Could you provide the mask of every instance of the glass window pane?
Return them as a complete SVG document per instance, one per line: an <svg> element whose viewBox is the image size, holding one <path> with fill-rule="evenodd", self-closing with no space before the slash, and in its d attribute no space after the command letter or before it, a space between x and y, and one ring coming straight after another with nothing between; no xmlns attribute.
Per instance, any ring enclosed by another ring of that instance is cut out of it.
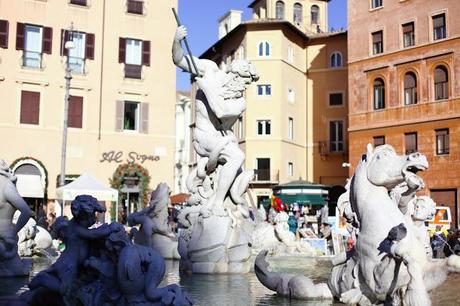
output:
<svg viewBox="0 0 460 306"><path fill-rule="evenodd" d="M35 52L41 53L42 51L42 29L41 27L26 25L25 50Z"/></svg>
<svg viewBox="0 0 460 306"><path fill-rule="evenodd" d="M126 39L126 55L125 62L126 64L135 65L141 65L142 63L142 41L138 40L130 39Z"/></svg>

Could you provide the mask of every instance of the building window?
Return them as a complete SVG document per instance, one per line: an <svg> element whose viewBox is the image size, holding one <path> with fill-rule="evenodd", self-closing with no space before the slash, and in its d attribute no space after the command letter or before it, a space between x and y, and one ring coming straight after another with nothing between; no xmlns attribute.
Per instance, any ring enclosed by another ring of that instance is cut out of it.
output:
<svg viewBox="0 0 460 306"><path fill-rule="evenodd" d="M243 139L244 137L244 132L243 117L239 117L237 122L238 136L239 139Z"/></svg>
<svg viewBox="0 0 460 306"><path fill-rule="evenodd" d="M404 81L404 104L407 105L416 104L418 99L417 98L417 81L416 76L413 72L409 72L405 74Z"/></svg>
<svg viewBox="0 0 460 306"><path fill-rule="evenodd" d="M0 20L0 48L8 49L8 42L9 26L9 22L6 20Z"/></svg>
<svg viewBox="0 0 460 306"><path fill-rule="evenodd" d="M284 2L282 1L277 1L276 4L276 19L284 19L284 13L285 15L284 8Z"/></svg>
<svg viewBox="0 0 460 306"><path fill-rule="evenodd" d="M343 125L343 121L339 120L337 121L331 121L330 124L330 152L340 152L344 151L344 144Z"/></svg>
<svg viewBox="0 0 460 306"><path fill-rule="evenodd" d="M82 128L83 106L83 97L75 96L70 96L69 100L68 111L68 127L75 128Z"/></svg>
<svg viewBox="0 0 460 306"><path fill-rule="evenodd" d="M311 23L312 25L316 25L319 24L319 7L317 5L313 5L311 8Z"/></svg>
<svg viewBox="0 0 460 306"><path fill-rule="evenodd" d="M40 93L38 92L25 91L21 91L21 102L20 119L20 123L25 124L30 124L39 125L40 100Z"/></svg>
<svg viewBox="0 0 460 306"><path fill-rule="evenodd" d="M294 50L292 46L290 45L289 44L287 51L287 55L288 61L289 63L293 63L294 61Z"/></svg>
<svg viewBox="0 0 460 306"><path fill-rule="evenodd" d="M330 94L329 95L329 106L342 106L343 104L343 94L341 93L332 93Z"/></svg>
<svg viewBox="0 0 460 306"><path fill-rule="evenodd" d="M411 132L413 133L406 133L405 136L405 155L417 152L417 133L415 132Z"/></svg>
<svg viewBox="0 0 460 306"><path fill-rule="evenodd" d="M385 136L375 136L374 138L373 136L374 147L377 147L385 144Z"/></svg>
<svg viewBox="0 0 460 306"><path fill-rule="evenodd" d="M374 106L374 110L384 109L385 107L385 84L383 80L384 79L378 78L374 80L373 85L373 94Z"/></svg>
<svg viewBox="0 0 460 306"><path fill-rule="evenodd" d="M74 31L61 30L61 56L69 56L69 64L72 72L81 74L85 73L85 60L87 59L94 60L94 54L95 38L94 34ZM68 41L73 41L75 47L71 49L65 49L65 43Z"/></svg>
<svg viewBox="0 0 460 306"><path fill-rule="evenodd" d="M70 0L70 3L73 4L82 6L86 6L87 5L87 1L85 0Z"/></svg>
<svg viewBox="0 0 460 306"><path fill-rule="evenodd" d="M439 100L448 99L448 84L449 86L448 79L448 73L447 68L441 65L436 67L434 73L434 82L435 100Z"/></svg>
<svg viewBox="0 0 460 306"><path fill-rule="evenodd" d="M405 24L402 26L403 36L403 44L405 48L407 47L414 46L415 44L415 35L414 22L412 22L410 23Z"/></svg>
<svg viewBox="0 0 460 306"><path fill-rule="evenodd" d="M69 62L70 67L72 71L80 74L84 73L85 53L86 37L85 33L74 32L72 35L72 39L74 43L74 48L68 50Z"/></svg>
<svg viewBox="0 0 460 306"><path fill-rule="evenodd" d="M383 6L383 0L371 0L371 8L373 9L378 8Z"/></svg>
<svg viewBox="0 0 460 306"><path fill-rule="evenodd" d="M294 171L293 164L292 162L288 162L288 176L292 176L294 175Z"/></svg>
<svg viewBox="0 0 460 306"><path fill-rule="evenodd" d="M271 85L257 85L257 95L260 96L270 96L271 94Z"/></svg>
<svg viewBox="0 0 460 306"><path fill-rule="evenodd" d="M142 0L127 0L127 12L130 13L134 14L138 14L142 15L143 13L143 7L144 1Z"/></svg>
<svg viewBox="0 0 460 306"><path fill-rule="evenodd" d="M260 42L258 46L258 54L260 57L265 56L270 56L270 44L267 42Z"/></svg>
<svg viewBox="0 0 460 306"><path fill-rule="evenodd" d="M271 133L271 121L269 120L257 120L257 134L260 135L270 135Z"/></svg>
<svg viewBox="0 0 460 306"><path fill-rule="evenodd" d="M298 24L302 23L302 5L299 3L295 3L293 7L293 21Z"/></svg>
<svg viewBox="0 0 460 306"><path fill-rule="evenodd" d="M25 25L23 57L23 66L27 67L36 68L42 68L42 34L43 28L39 26Z"/></svg>
<svg viewBox="0 0 460 306"><path fill-rule="evenodd" d="M373 53L374 55L383 53L383 31L380 31L372 33L373 51Z"/></svg>
<svg viewBox="0 0 460 306"><path fill-rule="evenodd" d="M123 130L134 131L138 131L139 129L139 123L140 103L137 102L125 101L124 106L124 113Z"/></svg>
<svg viewBox="0 0 460 306"><path fill-rule="evenodd" d="M256 180L259 181L269 181L270 179L270 158L257 158Z"/></svg>
<svg viewBox="0 0 460 306"><path fill-rule="evenodd" d="M331 68L335 68L342 67L342 56L340 52L333 52L330 59L330 66Z"/></svg>
<svg viewBox="0 0 460 306"><path fill-rule="evenodd" d="M125 38L119 38L119 62L125 64L125 77L128 78L141 79L142 75L142 65L150 66L150 41L144 41L135 39Z"/></svg>
<svg viewBox="0 0 460 306"><path fill-rule="evenodd" d="M433 27L433 39L436 40L443 39L447 37L446 29L446 25L445 14L440 14L432 17Z"/></svg>
<svg viewBox="0 0 460 306"><path fill-rule="evenodd" d="M295 93L293 89L289 88L288 91L288 102L293 103L295 102Z"/></svg>
<svg viewBox="0 0 460 306"><path fill-rule="evenodd" d="M293 140L293 132L294 126L293 119L294 118L290 117L288 119L288 139Z"/></svg>
<svg viewBox="0 0 460 306"><path fill-rule="evenodd" d="M440 129L435 131L436 133L436 154L439 155L445 155L449 154L449 129Z"/></svg>

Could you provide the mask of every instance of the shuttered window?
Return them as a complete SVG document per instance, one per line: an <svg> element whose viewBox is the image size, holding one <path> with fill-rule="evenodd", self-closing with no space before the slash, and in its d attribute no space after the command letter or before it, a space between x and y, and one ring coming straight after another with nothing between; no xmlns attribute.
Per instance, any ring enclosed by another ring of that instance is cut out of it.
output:
<svg viewBox="0 0 460 306"><path fill-rule="evenodd" d="M94 34L76 31L69 31L62 29L61 32L61 56L69 56L69 61L72 72L81 73L85 73L85 60L87 59L94 60L95 36ZM73 41L75 47L69 50L65 48L65 43L68 41Z"/></svg>
<svg viewBox="0 0 460 306"><path fill-rule="evenodd" d="M119 63L125 63L125 77L128 78L142 79L142 65L146 66L150 66L150 56L151 46L150 41L144 41L135 39L125 38L119 38Z"/></svg>
<svg viewBox="0 0 460 306"><path fill-rule="evenodd" d="M127 12L130 13L134 14L138 14L142 15L143 13L143 0L127 0Z"/></svg>
<svg viewBox="0 0 460 306"><path fill-rule="evenodd" d="M412 22L410 23L405 24L402 26L403 36L403 41L404 47L408 47L416 45L415 44L415 37L414 22Z"/></svg>
<svg viewBox="0 0 460 306"><path fill-rule="evenodd" d="M411 132L413 133L406 133L405 136L405 154L410 154L416 152L417 152L418 148L417 147L417 133L415 132Z"/></svg>
<svg viewBox="0 0 460 306"><path fill-rule="evenodd" d="M35 68L42 68L42 53L48 54L52 54L52 40L53 32L52 28L26 24L21 23L17 23L16 42L16 50L23 50L23 66Z"/></svg>
<svg viewBox="0 0 460 306"><path fill-rule="evenodd" d="M22 91L21 94L21 104L20 119L20 123L25 124L30 124L39 125L40 98L40 92Z"/></svg>
<svg viewBox="0 0 460 306"><path fill-rule="evenodd" d="M77 128L82 128L83 106L83 97L75 96L70 96L69 102L68 115L68 127Z"/></svg>
<svg viewBox="0 0 460 306"><path fill-rule="evenodd" d="M375 136L374 138L373 136L374 146L375 147L377 147L385 144L385 136Z"/></svg>
<svg viewBox="0 0 460 306"><path fill-rule="evenodd" d="M0 48L8 48L8 38L9 24L7 20L0 20Z"/></svg>
<svg viewBox="0 0 460 306"><path fill-rule="evenodd" d="M381 31L376 32L372 33L373 51L373 55L383 53L383 32Z"/></svg>
<svg viewBox="0 0 460 306"><path fill-rule="evenodd" d="M147 103L141 103L141 113L140 132L143 133L148 134L149 130L149 104Z"/></svg>
<svg viewBox="0 0 460 306"><path fill-rule="evenodd" d="M329 105L332 106L341 106L343 103L343 94L341 93L333 93L329 95Z"/></svg>
<svg viewBox="0 0 460 306"><path fill-rule="evenodd" d="M447 37L446 26L445 14L440 14L432 17L433 27L433 39L436 40L443 39Z"/></svg>

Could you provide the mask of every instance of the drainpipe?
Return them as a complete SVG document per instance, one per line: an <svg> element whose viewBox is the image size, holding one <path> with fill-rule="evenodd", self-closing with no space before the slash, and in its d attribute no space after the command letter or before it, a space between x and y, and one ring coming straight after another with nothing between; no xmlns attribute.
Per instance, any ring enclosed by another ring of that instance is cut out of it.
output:
<svg viewBox="0 0 460 306"><path fill-rule="evenodd" d="M104 61L104 56L105 28L105 24L106 4L106 0L103 0L103 7L102 24L102 28L101 49L101 56L100 77L100 89L99 87L100 92L99 107L99 112L98 133L98 140L101 140L101 130L102 112L102 108L103 92L102 94L103 87L103 83Z"/></svg>

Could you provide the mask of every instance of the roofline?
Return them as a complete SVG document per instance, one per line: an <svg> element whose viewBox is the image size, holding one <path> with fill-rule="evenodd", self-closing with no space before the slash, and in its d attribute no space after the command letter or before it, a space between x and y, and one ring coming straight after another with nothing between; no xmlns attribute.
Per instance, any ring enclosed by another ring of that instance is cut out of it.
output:
<svg viewBox="0 0 460 306"><path fill-rule="evenodd" d="M230 31L227 35L223 36L220 40L217 41L199 56L201 58L205 58L207 54L212 52L214 49L220 45L227 39L236 33L241 29L250 25L263 25L261 26L276 25L287 26L295 32L301 37L306 40L310 39L309 38L306 33L305 33L290 22L285 20L271 19L266 19L262 20L252 20L246 21L241 23Z"/></svg>
<svg viewBox="0 0 460 306"><path fill-rule="evenodd" d="M227 12L219 18L218 17L218 22L220 22L230 15L230 14L235 12L238 13L243 14L243 11L239 10L230 10Z"/></svg>

